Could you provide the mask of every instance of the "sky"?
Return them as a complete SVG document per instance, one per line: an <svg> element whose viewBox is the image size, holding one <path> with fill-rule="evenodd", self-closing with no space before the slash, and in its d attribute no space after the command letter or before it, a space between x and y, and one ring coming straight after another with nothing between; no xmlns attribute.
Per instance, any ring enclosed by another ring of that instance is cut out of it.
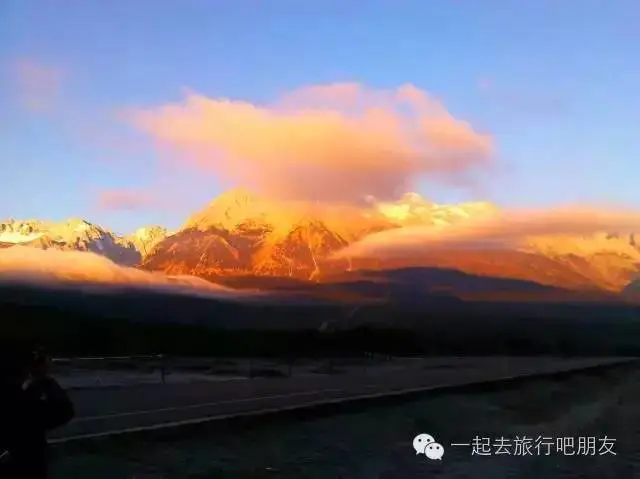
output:
<svg viewBox="0 0 640 479"><path fill-rule="evenodd" d="M292 0L5 0L0 7L0 217L52 219L83 217L122 234L152 223L177 229L189 215L232 185L250 186L266 194L326 201L356 202L367 194L387 201L412 189L437 202L488 200L507 207L551 207L564 204L589 203L640 207L640 135L640 58L636 52L640 41L640 4L633 0L351 0L298 1Z"/></svg>

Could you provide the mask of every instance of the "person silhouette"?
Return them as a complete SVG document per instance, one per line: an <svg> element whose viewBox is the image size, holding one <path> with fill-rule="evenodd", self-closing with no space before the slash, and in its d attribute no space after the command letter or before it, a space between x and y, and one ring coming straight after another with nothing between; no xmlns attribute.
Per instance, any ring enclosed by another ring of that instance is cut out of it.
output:
<svg viewBox="0 0 640 479"><path fill-rule="evenodd" d="M29 355L13 348L0 353L0 387L2 391L0 401L0 477L10 479L43 479L47 477L48 467L48 450L46 436L47 432L68 423L74 417L74 407L67 394L53 378L48 375L48 357L41 351Z"/></svg>
<svg viewBox="0 0 640 479"><path fill-rule="evenodd" d="M26 417L25 404L23 400L23 394L22 385L28 374L28 356L19 349L10 345L1 344L0 349L0 477L11 479L21 477L21 468L19 462L19 451L22 447L25 432L22 427L28 424L22 424Z"/></svg>

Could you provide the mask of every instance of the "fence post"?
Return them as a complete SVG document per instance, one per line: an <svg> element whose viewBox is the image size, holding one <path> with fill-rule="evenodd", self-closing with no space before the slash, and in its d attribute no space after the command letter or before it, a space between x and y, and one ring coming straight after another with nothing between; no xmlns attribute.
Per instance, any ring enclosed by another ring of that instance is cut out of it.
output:
<svg viewBox="0 0 640 479"><path fill-rule="evenodd" d="M160 353L159 357L160 361L160 366L161 384L164 385L166 384L166 372L164 359L164 355Z"/></svg>
<svg viewBox="0 0 640 479"><path fill-rule="evenodd" d="M288 377L290 377L292 376L292 372L293 364L295 360L296 359L290 358L288 362Z"/></svg>

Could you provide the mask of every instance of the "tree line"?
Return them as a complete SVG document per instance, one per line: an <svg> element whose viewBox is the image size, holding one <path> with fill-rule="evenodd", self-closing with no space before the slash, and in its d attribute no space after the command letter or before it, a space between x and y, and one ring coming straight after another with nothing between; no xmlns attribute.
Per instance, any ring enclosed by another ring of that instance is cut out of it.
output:
<svg viewBox="0 0 640 479"><path fill-rule="evenodd" d="M415 318L412 324L423 324L423 327L393 325L379 326L364 325L348 329L234 329L212 328L204 324L143 323L124 318L107 318L45 306L4 304L0 308L0 340L22 344L26 347L44 347L52 354L62 356L150 354L160 353L174 356L269 357L279 358L359 356L372 353L395 356L474 355L637 355L640 351L636 344L638 336L630 337L629 330L609 330L605 335L597 327L556 327L540 325L536 328L518 326L518 324L537 325L537 319L518 318L519 324L512 317L502 325L486 312L480 312L472 318L450 315L443 321L435 321L433 317Z"/></svg>

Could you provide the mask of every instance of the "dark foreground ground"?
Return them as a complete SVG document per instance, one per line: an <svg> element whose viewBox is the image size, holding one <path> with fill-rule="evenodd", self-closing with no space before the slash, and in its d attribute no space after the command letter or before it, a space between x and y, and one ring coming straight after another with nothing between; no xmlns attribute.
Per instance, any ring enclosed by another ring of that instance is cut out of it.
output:
<svg viewBox="0 0 640 479"><path fill-rule="evenodd" d="M191 382L180 382L173 378L182 374L175 370L168 376L172 381L165 384L144 384L119 387L91 387L70 390L70 395L75 405L76 417L70 424L53 432L50 438L64 438L100 434L137 428L155 427L169 423L192 424L208 417L232 416L288 410L313 407L342 406L360 397L360 401L389 400L395 396L422 391L504 379L542 374L552 374L591 367L604 367L624 360L619 358L496 357L460 358L396 358L381 363L355 364L339 363L331 374L304 374L304 369L290 377L239 378L228 380L209 381L193 377ZM62 386L69 377L59 377Z"/></svg>
<svg viewBox="0 0 640 479"><path fill-rule="evenodd" d="M551 378L522 380L509 384L478 386L454 392L431 393L426 398L323 415L310 414L264 420L227 423L183 433L179 436L123 437L103 442L58 446L54 449L54 478L138 479L147 478L287 478L295 479L450 478L640 478L640 367L626 365ZM443 461L432 461L414 451L411 441L417 433L430 433L445 447ZM500 436L512 442L511 455L496 455L492 446L490 455L474 455L470 446L451 446L451 443L472 443L475 436L495 442ZM595 455L565 455L555 449L558 437L573 438L576 452L581 438L596 438ZM540 435L554 440L550 456L543 455L545 450L525 456L514 447L515 439L525 436L534 440ZM613 454L599 455L603 436L614 440Z"/></svg>

